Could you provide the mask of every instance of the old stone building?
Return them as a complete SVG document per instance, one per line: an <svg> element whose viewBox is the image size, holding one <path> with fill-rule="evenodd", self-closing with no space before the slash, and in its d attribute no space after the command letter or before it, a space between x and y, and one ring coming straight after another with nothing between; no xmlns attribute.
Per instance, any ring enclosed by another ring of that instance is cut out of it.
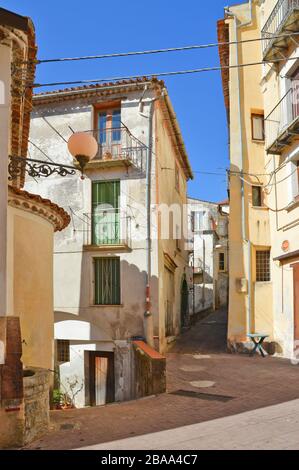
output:
<svg viewBox="0 0 299 470"><path fill-rule="evenodd" d="M56 364L62 387L68 391L73 384L76 406L83 406L130 399L136 396L132 341L146 339L150 346L163 354L180 329L188 314L188 285L186 275L188 267L188 253L183 239L186 225L184 210L186 203L186 184L192 174L178 124L166 89L162 81L141 79L54 91L35 95L30 140L49 157L73 164L66 143L73 132L88 132L98 140L98 155L86 165L84 180L76 176L60 180L52 176L36 187L34 181L27 181L27 187L39 192L44 197L55 198L72 216L72 222L67 230L55 237L55 318ZM166 233L169 219L170 210L174 213L170 233ZM41 152L32 147L30 152L37 158L45 158ZM149 333L147 324L153 319L153 332Z"/></svg>
<svg viewBox="0 0 299 470"><path fill-rule="evenodd" d="M190 294L190 303L191 311L195 314L207 309L224 307L228 305L228 268L229 264L228 233L229 201L225 201L218 203L204 201L192 198L188 198L188 217L190 231L193 237L193 251L190 259L190 263L193 270L193 288Z"/></svg>

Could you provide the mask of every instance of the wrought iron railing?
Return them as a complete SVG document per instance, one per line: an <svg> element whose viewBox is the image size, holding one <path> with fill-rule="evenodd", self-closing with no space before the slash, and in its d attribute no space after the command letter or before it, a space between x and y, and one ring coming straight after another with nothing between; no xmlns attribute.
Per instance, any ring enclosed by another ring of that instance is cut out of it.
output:
<svg viewBox="0 0 299 470"><path fill-rule="evenodd" d="M281 30L283 25L287 19L295 10L299 10L299 0L279 0L275 6L269 17L262 30L263 48L263 54L265 55L266 52L271 45L274 36L278 34Z"/></svg>
<svg viewBox="0 0 299 470"><path fill-rule="evenodd" d="M123 126L118 128L110 128L103 130L95 130L91 131L98 143L99 147L98 153L95 158L95 160L109 161L114 160L126 160L130 162L141 170L145 169L146 162L147 148L142 142L133 135L127 127Z"/></svg>
<svg viewBox="0 0 299 470"><path fill-rule="evenodd" d="M104 246L109 245L123 245L129 247L131 246L131 218L117 209L111 210L96 210L92 213L84 213L84 227L83 231L84 235L83 241L84 245Z"/></svg>
<svg viewBox="0 0 299 470"><path fill-rule="evenodd" d="M266 148L269 149L277 140L284 131L286 131L299 116L299 109L298 90L297 86L294 86L288 90L288 91L278 103L275 107L265 119L265 140Z"/></svg>

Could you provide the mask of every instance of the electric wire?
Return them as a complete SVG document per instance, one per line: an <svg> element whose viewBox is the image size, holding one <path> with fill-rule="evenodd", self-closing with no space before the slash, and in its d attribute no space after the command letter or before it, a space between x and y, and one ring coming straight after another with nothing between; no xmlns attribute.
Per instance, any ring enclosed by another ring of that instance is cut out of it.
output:
<svg viewBox="0 0 299 470"><path fill-rule="evenodd" d="M57 58L43 59L39 59L32 61L27 61L23 63L34 63L38 65L43 64L57 62L65 62L87 60L103 59L110 58L125 57L156 54L185 51L192 50L196 50L226 46L250 43L264 41L264 38L260 37L259 38L255 38L238 41L233 41L219 42L196 45L166 48L146 50L140 51L135 51L115 53L111 53L94 55L88 55L76 57L67 57ZM294 32L290 33L276 35L272 35L270 39L277 39L291 37L299 35L299 32Z"/></svg>
<svg viewBox="0 0 299 470"><path fill-rule="evenodd" d="M112 77L106 78L91 79L66 81L62 82L38 83L26 85L25 84L26 88L37 88L58 86L67 85L85 85L97 83L112 82L134 80L142 79L147 78L152 78L183 75L192 74L197 74L206 72L219 71L231 69L236 69L248 67L253 66L262 65L268 62L271 63L278 63L282 62L295 61L299 59L299 56L286 58L274 59L270 61L261 61L243 64L235 65L227 65L222 66L206 67L195 69L184 70L163 72L158 72L146 74L133 75Z"/></svg>

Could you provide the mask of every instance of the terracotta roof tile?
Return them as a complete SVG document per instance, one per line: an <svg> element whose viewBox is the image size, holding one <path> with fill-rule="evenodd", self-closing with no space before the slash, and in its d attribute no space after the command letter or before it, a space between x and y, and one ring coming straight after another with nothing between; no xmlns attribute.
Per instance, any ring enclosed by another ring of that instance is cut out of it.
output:
<svg viewBox="0 0 299 470"><path fill-rule="evenodd" d="M22 189L10 186L9 188L10 192L14 193L15 195L20 196L40 204L46 206L57 214L61 218L62 222L60 226L57 226L55 231L60 231L67 227L71 220L70 216L63 208L56 204L51 201L51 200L43 198L39 195L30 193Z"/></svg>

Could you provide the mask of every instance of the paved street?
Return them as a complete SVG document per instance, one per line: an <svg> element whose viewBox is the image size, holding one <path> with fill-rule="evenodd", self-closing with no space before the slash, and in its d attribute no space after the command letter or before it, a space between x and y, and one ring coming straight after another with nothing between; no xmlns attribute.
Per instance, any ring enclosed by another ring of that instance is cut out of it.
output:
<svg viewBox="0 0 299 470"><path fill-rule="evenodd" d="M235 415L280 404L287 407L290 416L295 415L293 406L298 408L298 402L286 403L299 398L299 367L291 365L289 361L268 357L264 359L259 356L251 358L246 355L234 355L225 353L226 312L220 311L211 314L183 334L167 358L168 393L136 401L95 408L87 408L79 410L55 411L51 413L52 429L45 437L31 444L27 449L73 449L171 430L178 444L181 431L176 428L188 426L196 426L196 437L201 436L205 429L210 430L212 436L225 433L224 429L235 425L238 419ZM265 412L268 417L262 419L259 432L271 430L271 413L278 413L285 408L270 408L269 414ZM261 410L262 415L256 414L243 415L240 419L245 427L246 420L255 418L258 422L265 411ZM297 425L293 420L288 431L292 432ZM284 430L277 439L283 438ZM170 445L167 432L165 438ZM227 421L218 420L226 417Z"/></svg>
<svg viewBox="0 0 299 470"><path fill-rule="evenodd" d="M84 448L88 450L299 450L299 399L286 403L202 423L186 426L171 430L159 432Z"/></svg>

